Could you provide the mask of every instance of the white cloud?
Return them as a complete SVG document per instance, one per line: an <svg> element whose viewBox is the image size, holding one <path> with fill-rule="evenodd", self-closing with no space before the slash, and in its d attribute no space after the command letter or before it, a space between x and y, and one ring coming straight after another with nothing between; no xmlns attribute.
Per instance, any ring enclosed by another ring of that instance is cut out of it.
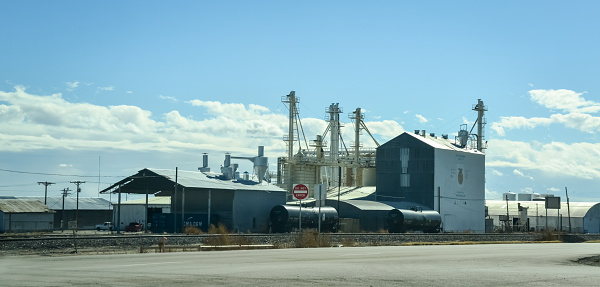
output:
<svg viewBox="0 0 600 287"><path fill-rule="evenodd" d="M124 93L131 94L134 92L132 91L127 91Z"/></svg>
<svg viewBox="0 0 600 287"><path fill-rule="evenodd" d="M534 178L532 176L526 175L524 173L517 169L515 169L514 171L513 169L513 174L517 175L517 176L532 180L534 180Z"/></svg>
<svg viewBox="0 0 600 287"><path fill-rule="evenodd" d="M69 91L72 91L79 86L79 82L77 81L73 82L67 82L65 83L67 87L68 92Z"/></svg>
<svg viewBox="0 0 600 287"><path fill-rule="evenodd" d="M527 84L531 87L534 87L534 84L530 83Z"/></svg>
<svg viewBox="0 0 600 287"><path fill-rule="evenodd" d="M501 117L501 121L492 123L491 128L500 136L505 136L507 130L518 129L533 129L541 126L548 127L553 124L559 124L569 128L588 133L600 132L600 117L596 117L589 114L600 111L600 104L592 101L588 101L581 97L584 93L578 93L568 90L533 90L529 92L532 100L545 108L562 110L567 113L555 113L546 118L540 117L527 118L525 117Z"/></svg>
<svg viewBox="0 0 600 287"><path fill-rule="evenodd" d="M419 121L419 122L423 124L428 122L428 119L427 119L421 115L419 114L414 115L416 116L416 117Z"/></svg>
<svg viewBox="0 0 600 287"><path fill-rule="evenodd" d="M178 100L176 98L168 96L160 95L159 94L159 98L165 100L173 101L174 102L178 102Z"/></svg>
<svg viewBox="0 0 600 287"><path fill-rule="evenodd" d="M563 190L560 189L555 187L551 187L547 189L549 191L555 193L557 193Z"/></svg>
<svg viewBox="0 0 600 287"><path fill-rule="evenodd" d="M502 175L504 174L499 171L495 169L488 169L489 173L490 173L496 176L504 176Z"/></svg>
<svg viewBox="0 0 600 287"><path fill-rule="evenodd" d="M109 86L105 87L98 87L98 90L103 91L113 91L114 89L114 87L112 86Z"/></svg>
<svg viewBox="0 0 600 287"><path fill-rule="evenodd" d="M547 176L555 177L560 176L566 176L584 179L591 179L600 178L600 143L574 143L570 144L558 142L545 143L535 142L528 143L498 139L492 139L488 143L495 148L486 150L486 166L494 168L504 168L509 167L517 170L516 175L522 173L524 177L534 179L522 171L535 171Z"/></svg>
<svg viewBox="0 0 600 287"><path fill-rule="evenodd" d="M594 113L600 111L600 104L592 101L588 101L581 97L585 93L577 93L570 90L561 89L559 90L533 90L529 91L531 100L547 108L561 110L572 113Z"/></svg>
<svg viewBox="0 0 600 287"><path fill-rule="evenodd" d="M0 102L5 102L0 109L0 152L21 152L42 150L97 151L107 150L164 153L187 152L195 153L215 151L230 152L242 155L256 153L256 146L262 145L273 154L284 154L286 147L283 137L287 132L288 119L286 114L274 113L264 106L196 100L186 102L203 111L201 120L182 115L179 111L170 111L155 119L151 112L136 106L125 105L107 106L100 106L87 103L73 103L63 99L61 94L42 96L27 93L24 87L17 86L13 92L0 92ZM374 136L385 140L395 137L405 130L395 121L368 121L366 125ZM301 123L308 142L315 139L316 135L322 135L328 125L323 119L309 118L302 118ZM342 133L347 145L353 140L352 124L347 124ZM365 132L360 140L366 148L376 146ZM304 139L301 138L303 148L307 148Z"/></svg>

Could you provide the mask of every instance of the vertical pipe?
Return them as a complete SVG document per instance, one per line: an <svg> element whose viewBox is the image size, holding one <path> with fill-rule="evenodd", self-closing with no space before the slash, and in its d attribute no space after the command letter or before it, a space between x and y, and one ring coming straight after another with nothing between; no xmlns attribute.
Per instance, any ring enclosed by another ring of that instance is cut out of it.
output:
<svg viewBox="0 0 600 287"><path fill-rule="evenodd" d="M211 189L209 189L208 192L208 206L207 223L207 232L211 224L210 220L211 214Z"/></svg>
<svg viewBox="0 0 600 287"><path fill-rule="evenodd" d="M258 146L258 157L263 157L264 155L264 146Z"/></svg>
<svg viewBox="0 0 600 287"><path fill-rule="evenodd" d="M289 95L289 117L288 126L289 124L288 133L288 159L291 161L293 157L294 134L294 122L295 114L294 114L296 98L295 100L295 92L291 91Z"/></svg>
<svg viewBox="0 0 600 287"><path fill-rule="evenodd" d="M185 228L185 187L182 187L182 206L181 210L182 214L181 213L182 225L182 230L186 229Z"/></svg>
<svg viewBox="0 0 600 287"><path fill-rule="evenodd" d="M117 222L117 234L120 234L121 226L121 184L119 184L118 192L118 197Z"/></svg>
<svg viewBox="0 0 600 287"><path fill-rule="evenodd" d="M565 189L567 200L568 213L569 227L569 233L572 233L571 219L570 214L570 205L569 200L567 187L565 187Z"/></svg>
<svg viewBox="0 0 600 287"><path fill-rule="evenodd" d="M177 198L178 178L178 167L176 167L175 184L173 197L171 201L172 201L173 210L172 211L174 223L173 224L173 233L177 233L177 221L176 210Z"/></svg>
<svg viewBox="0 0 600 287"><path fill-rule="evenodd" d="M338 171L338 200L337 204L338 220L338 232L339 232L341 217L340 206L340 202L341 184L341 166L339 166Z"/></svg>
<svg viewBox="0 0 600 287"><path fill-rule="evenodd" d="M300 207L299 211L300 209L299 216L299 231L301 234L302 230L301 222L302 216L302 204L300 199L299 202L299 209Z"/></svg>

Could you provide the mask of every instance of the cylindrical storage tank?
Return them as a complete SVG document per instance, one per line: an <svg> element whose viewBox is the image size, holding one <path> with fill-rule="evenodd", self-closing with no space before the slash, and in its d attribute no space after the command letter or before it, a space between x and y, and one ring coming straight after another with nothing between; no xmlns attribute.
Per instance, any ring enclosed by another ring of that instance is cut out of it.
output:
<svg viewBox="0 0 600 287"><path fill-rule="evenodd" d="M271 232L278 233L290 232L297 229L299 224L300 207L292 205L278 205L273 207L270 213ZM336 232L338 219L337 211L332 207L321 207L321 232ZM319 208L302 207L302 228L318 229Z"/></svg>
<svg viewBox="0 0 600 287"><path fill-rule="evenodd" d="M441 217L438 212L429 210L425 211L421 211L398 209L389 210L387 217L388 231L392 233L401 233L409 231L420 231L428 233L440 232Z"/></svg>
<svg viewBox="0 0 600 287"><path fill-rule="evenodd" d="M203 153L203 168L209 167L208 166L208 155L207 153Z"/></svg>
<svg viewBox="0 0 600 287"><path fill-rule="evenodd" d="M516 201L516 193L510 192L506 193L503 193L503 200L505 201L509 200L507 201Z"/></svg>
<svg viewBox="0 0 600 287"><path fill-rule="evenodd" d="M460 130L458 133L458 135L460 146L466 146L469 136L469 132L466 130Z"/></svg>
<svg viewBox="0 0 600 287"><path fill-rule="evenodd" d="M263 157L264 155L264 146L258 146L258 155L259 157Z"/></svg>
<svg viewBox="0 0 600 287"><path fill-rule="evenodd" d="M243 175L242 179L248 181L249 179L249 174L246 170L243 174Z"/></svg>
<svg viewBox="0 0 600 287"><path fill-rule="evenodd" d="M363 169L363 180L362 185L365 186L376 186L376 169L374 168L367 168Z"/></svg>
<svg viewBox="0 0 600 287"><path fill-rule="evenodd" d="M228 167L232 164L230 164L231 160L231 155L228 153L225 154L224 167Z"/></svg>
<svg viewBox="0 0 600 287"><path fill-rule="evenodd" d="M532 194L526 193L520 193L517 195L518 201L532 201Z"/></svg>

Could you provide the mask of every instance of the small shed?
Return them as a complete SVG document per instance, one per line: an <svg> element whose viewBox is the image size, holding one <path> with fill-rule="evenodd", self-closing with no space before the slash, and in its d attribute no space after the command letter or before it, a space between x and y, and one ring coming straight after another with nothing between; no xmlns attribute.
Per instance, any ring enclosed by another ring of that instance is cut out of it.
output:
<svg viewBox="0 0 600 287"><path fill-rule="evenodd" d="M54 212L50 210L47 206L36 200L10 199L0 199L0 232L21 232L44 231L52 230L54 217Z"/></svg>

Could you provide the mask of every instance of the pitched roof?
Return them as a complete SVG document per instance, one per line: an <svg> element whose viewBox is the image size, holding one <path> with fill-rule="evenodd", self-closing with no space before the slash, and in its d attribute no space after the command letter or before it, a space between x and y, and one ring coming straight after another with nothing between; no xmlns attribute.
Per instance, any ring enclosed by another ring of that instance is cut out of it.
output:
<svg viewBox="0 0 600 287"><path fill-rule="evenodd" d="M451 150L468 153L485 155L483 153L475 149L469 148L470 147L464 148L459 146L454 143L455 141L448 139L442 137L432 136L428 134L424 135L407 132L404 132L395 138L403 136L410 136L434 148L439 149ZM391 140L387 142L394 141Z"/></svg>
<svg viewBox="0 0 600 287"><path fill-rule="evenodd" d="M13 199L0 199L0 211L7 213L50 213L54 211L49 210L48 207L39 201L35 200Z"/></svg>
<svg viewBox="0 0 600 287"><path fill-rule="evenodd" d="M105 210L112 209L112 204L108 200L101 198L87 198L79 197L78 210ZM50 210L62 210L62 197L47 197L46 204ZM65 197L65 210L73 210L77 209L77 197ZM0 198L11 199L36 200L43 204L44 202L44 197L18 196L4 196Z"/></svg>
<svg viewBox="0 0 600 287"><path fill-rule="evenodd" d="M259 183L251 181L237 180L226 180L219 178L218 174L209 173L205 173L197 171L191 171L145 168L147 169L140 170L137 174L127 177L120 181L101 191L100 193L117 192L120 185L122 193L155 194L162 196L171 196L177 181L178 188L212 189L217 190L249 190L273 192L284 192L286 191L272 184L263 182Z"/></svg>

